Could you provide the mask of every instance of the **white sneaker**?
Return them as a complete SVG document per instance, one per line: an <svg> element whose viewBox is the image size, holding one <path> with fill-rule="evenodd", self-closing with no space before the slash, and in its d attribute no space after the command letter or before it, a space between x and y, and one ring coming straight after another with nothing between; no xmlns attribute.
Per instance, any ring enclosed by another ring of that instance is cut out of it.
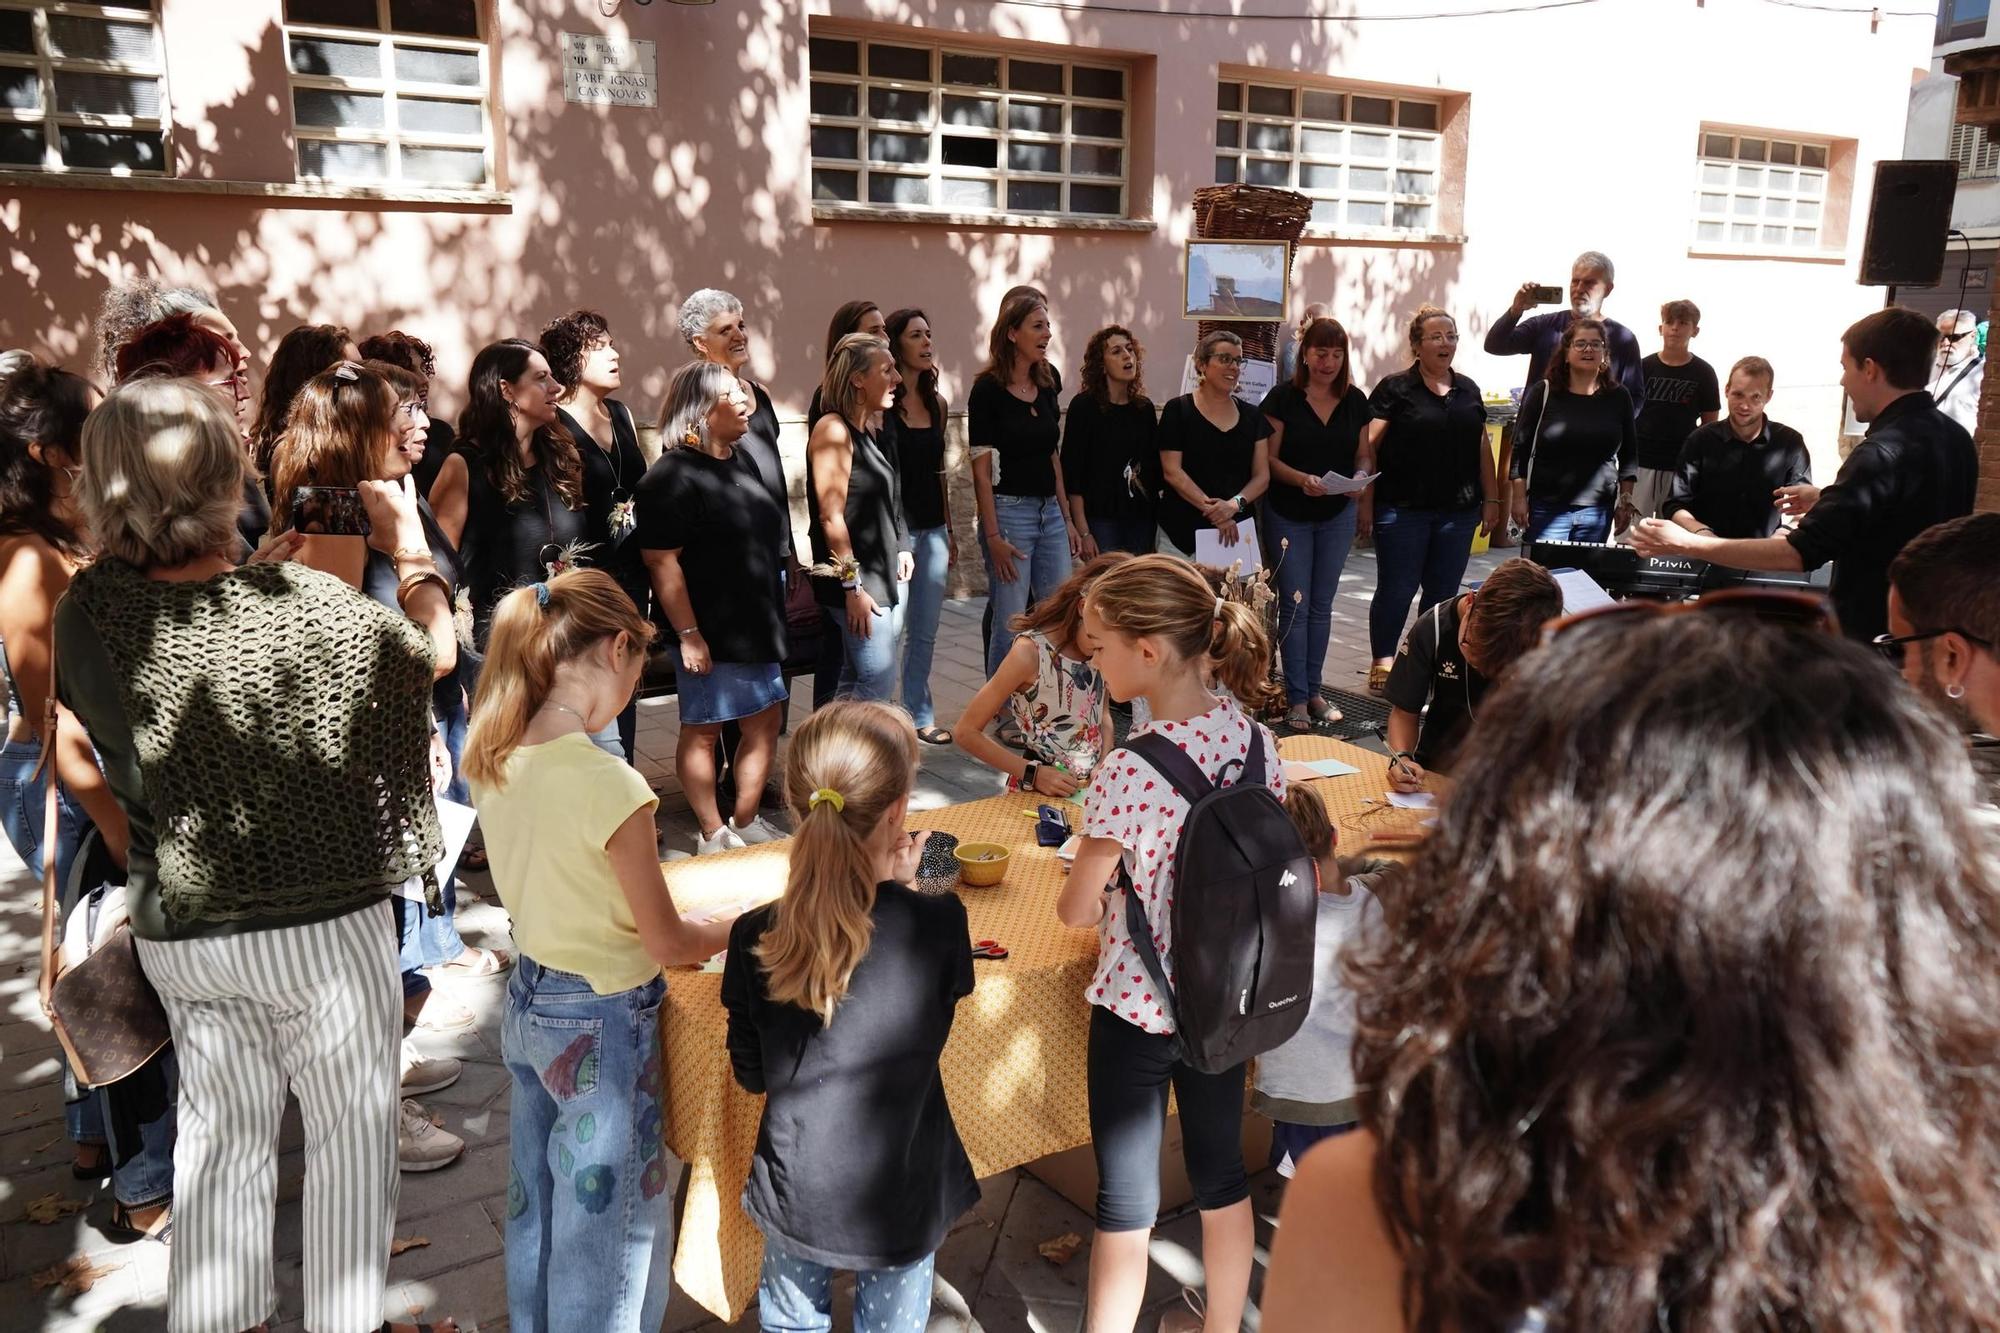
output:
<svg viewBox="0 0 2000 1333"><path fill-rule="evenodd" d="M785 839L790 835L770 822L759 813L747 824L739 824L732 818L728 821L727 830L733 833L745 844L756 844Z"/></svg>
<svg viewBox="0 0 2000 1333"><path fill-rule="evenodd" d="M1158 1325L1159 1333L1199 1333L1205 1323L1205 1305L1199 1293L1192 1288L1182 1287L1182 1305L1171 1307L1163 1313Z"/></svg>
<svg viewBox="0 0 2000 1333"><path fill-rule="evenodd" d="M419 1103L405 1099L401 1102L398 1141L398 1159L400 1171L409 1172L424 1172L439 1169L452 1163L462 1154L465 1145L461 1138L433 1124Z"/></svg>
<svg viewBox="0 0 2000 1333"><path fill-rule="evenodd" d="M462 1072L462 1062L452 1057L427 1057L417 1050L412 1041L406 1037L401 1047L401 1075L400 1092L403 1097L412 1097L430 1093L449 1086L458 1080Z"/></svg>
<svg viewBox="0 0 2000 1333"><path fill-rule="evenodd" d="M740 849L747 845L745 839L737 834L727 822L712 835L698 834L695 843L695 856L718 852Z"/></svg>

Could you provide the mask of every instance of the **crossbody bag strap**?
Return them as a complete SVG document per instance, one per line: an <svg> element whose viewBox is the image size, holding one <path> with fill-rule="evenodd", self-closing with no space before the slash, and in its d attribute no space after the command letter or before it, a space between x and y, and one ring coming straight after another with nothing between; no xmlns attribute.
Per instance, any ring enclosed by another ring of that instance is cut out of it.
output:
<svg viewBox="0 0 2000 1333"><path fill-rule="evenodd" d="M48 688L43 710L42 749L39 766L45 773L47 782L41 850L43 863L41 966L38 988L39 1002L45 1017L53 1018L53 990L57 975L58 871L57 843L59 835L59 785L57 755L59 705L57 697L57 653L52 617L49 654Z"/></svg>
<svg viewBox="0 0 2000 1333"><path fill-rule="evenodd" d="M1178 745L1159 734L1150 732L1129 738L1125 746L1157 770L1190 807L1213 789L1213 784ZM1156 945L1148 913L1120 857L1120 882L1125 892L1127 932L1138 959L1161 997L1163 1010L1178 1034L1180 1028L1174 996ZM1168 873L1179 876L1179 850L1177 846L1174 864Z"/></svg>

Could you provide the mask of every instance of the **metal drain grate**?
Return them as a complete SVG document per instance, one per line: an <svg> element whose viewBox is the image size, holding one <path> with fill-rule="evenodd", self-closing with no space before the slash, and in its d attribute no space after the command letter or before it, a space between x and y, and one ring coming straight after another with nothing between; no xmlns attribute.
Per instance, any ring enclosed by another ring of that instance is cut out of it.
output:
<svg viewBox="0 0 2000 1333"><path fill-rule="evenodd" d="M1344 741L1359 743L1376 740L1375 728L1385 727L1391 709L1386 700L1368 693L1358 693L1322 686L1320 695L1342 711L1343 719L1322 732Z"/></svg>

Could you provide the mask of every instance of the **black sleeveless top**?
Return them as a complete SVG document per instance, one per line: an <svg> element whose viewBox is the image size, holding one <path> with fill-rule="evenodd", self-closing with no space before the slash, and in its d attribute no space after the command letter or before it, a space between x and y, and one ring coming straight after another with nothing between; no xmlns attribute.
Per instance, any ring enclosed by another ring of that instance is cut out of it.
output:
<svg viewBox="0 0 2000 1333"><path fill-rule="evenodd" d="M897 604L896 565L906 531L901 510L901 484L894 461L895 444L871 432L855 432L850 424L852 456L844 512L851 550L861 568L862 585L879 606L888 607ZM820 515L810 447L807 452L808 529L814 564L831 560ZM844 591L833 577L815 576L813 582L816 599L824 606L844 606Z"/></svg>
<svg viewBox="0 0 2000 1333"><path fill-rule="evenodd" d="M615 578L643 615L650 605L651 589L636 536L634 501L637 484L648 468L640 447L635 424L628 409L615 399L604 402L612 422L612 441L598 442L569 411L559 408L559 418L575 440L583 464L585 505L592 527L603 531L607 545L598 564Z"/></svg>
<svg viewBox="0 0 2000 1333"><path fill-rule="evenodd" d="M944 465L945 440L943 423L934 417L930 425L921 428L912 426L896 418L894 424L895 459L901 492L901 510L906 530L913 531L942 527L948 522L941 484L941 475Z"/></svg>

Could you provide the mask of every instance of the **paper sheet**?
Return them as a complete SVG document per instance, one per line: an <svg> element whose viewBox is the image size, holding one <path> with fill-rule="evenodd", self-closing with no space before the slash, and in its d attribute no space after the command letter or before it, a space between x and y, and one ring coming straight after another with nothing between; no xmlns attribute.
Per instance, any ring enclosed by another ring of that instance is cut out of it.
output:
<svg viewBox="0 0 2000 1333"><path fill-rule="evenodd" d="M1338 760L1322 759L1306 761L1286 760L1283 764L1286 781L1305 781L1356 774L1361 770Z"/></svg>
<svg viewBox="0 0 2000 1333"><path fill-rule="evenodd" d="M1596 607L1614 604L1608 592L1585 572L1575 569L1552 570L1552 575L1563 595L1563 613L1570 616Z"/></svg>
<svg viewBox="0 0 2000 1333"><path fill-rule="evenodd" d="M473 807L440 798L436 800L437 816L444 842L444 853L434 871L441 887L445 884L465 845L477 817ZM426 899L423 876L414 876L396 887L396 896L421 903Z"/></svg>
<svg viewBox="0 0 2000 1333"><path fill-rule="evenodd" d="M1196 530L1194 559L1196 563L1226 570L1240 562L1242 574L1251 574L1261 567L1261 556L1254 519L1246 518L1237 521L1238 540L1235 545L1223 545L1218 529L1203 528Z"/></svg>
<svg viewBox="0 0 2000 1333"><path fill-rule="evenodd" d="M1365 490L1381 473L1360 473L1350 477L1334 471L1329 471L1321 475L1319 479L1330 495L1355 494Z"/></svg>
<svg viewBox="0 0 2000 1333"><path fill-rule="evenodd" d="M1435 794L1428 792L1404 793L1400 792L1387 792L1385 797L1391 807L1407 809L1431 809L1435 803Z"/></svg>

